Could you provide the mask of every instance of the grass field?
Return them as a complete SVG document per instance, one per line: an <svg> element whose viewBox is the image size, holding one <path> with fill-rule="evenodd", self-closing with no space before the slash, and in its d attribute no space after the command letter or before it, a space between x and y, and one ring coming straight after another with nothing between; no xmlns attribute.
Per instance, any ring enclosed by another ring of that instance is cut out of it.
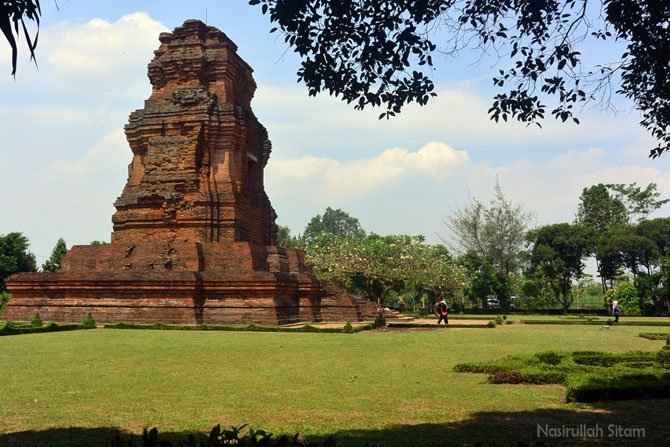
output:
<svg viewBox="0 0 670 447"><path fill-rule="evenodd" d="M619 424L646 428L646 438L636 440L634 445L664 445L670 432L670 400L630 401L585 406L565 403L562 386L487 385L484 375L452 373L455 363L494 360L506 355L530 353L546 350L604 350L613 352L660 349L664 342L638 338L638 332L659 332L657 327L616 327L604 332L597 326L505 325L493 330L476 329L373 331L354 334L310 334L127 330L96 330L0 337L0 446L38 445L69 446L105 445L117 430L139 434L144 426L157 426L160 431L181 440L184 432L206 431L218 422L228 426L247 423L279 433L299 432L311 438L334 435L342 446L366 446L375 441L384 446L429 446L448 439L451 445L475 444L478 439L491 439L516 445L513 441L534 436L537 424L576 425L582 423ZM630 439L604 439L616 445L630 445Z"/></svg>

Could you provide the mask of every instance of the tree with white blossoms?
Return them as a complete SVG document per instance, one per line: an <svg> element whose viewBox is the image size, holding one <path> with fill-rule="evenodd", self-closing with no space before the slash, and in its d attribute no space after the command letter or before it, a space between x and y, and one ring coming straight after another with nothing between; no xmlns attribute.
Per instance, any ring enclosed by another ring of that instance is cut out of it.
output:
<svg viewBox="0 0 670 447"><path fill-rule="evenodd" d="M394 235L386 236L360 234L350 237L340 237L327 233L319 236L307 250L307 260L314 268L318 275L351 285L353 278L361 278L368 296L376 302L379 314L378 322L385 325L384 312L386 299L390 291L401 291L408 282L420 283L425 289L441 293L462 286L461 276L453 266L446 266L451 260L443 253L438 257L438 251L424 243L423 236Z"/></svg>
<svg viewBox="0 0 670 447"><path fill-rule="evenodd" d="M462 290L466 282L466 273L465 268L453 262L450 254L447 248L442 245L431 245L421 244L416 247L414 255L415 260L414 265L412 282L416 288L427 292L433 296L438 300L452 297Z"/></svg>

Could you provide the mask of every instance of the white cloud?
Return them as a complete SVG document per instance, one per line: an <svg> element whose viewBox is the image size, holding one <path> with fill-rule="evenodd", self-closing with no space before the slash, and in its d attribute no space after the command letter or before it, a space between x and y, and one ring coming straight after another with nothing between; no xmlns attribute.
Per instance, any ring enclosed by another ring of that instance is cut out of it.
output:
<svg viewBox="0 0 670 447"><path fill-rule="evenodd" d="M58 31L50 38L54 40L47 49L49 65L64 75L87 76L100 76L107 79L119 73L125 73L129 65L134 66L138 60L148 62L147 56L157 47L159 33L167 30L165 26L142 11L121 17L113 23L97 18L80 25L65 23L54 27Z"/></svg>
<svg viewBox="0 0 670 447"><path fill-rule="evenodd" d="M428 176L438 178L447 174L449 170L470 162L466 151L457 151L442 142L430 142L414 153L404 148L394 148L386 150L374 158L344 162L331 159L306 156L295 159L271 161L269 170L271 182L277 183L294 181L312 184L320 194L328 197L336 197L340 200L367 195L371 192L389 185L411 175Z"/></svg>
<svg viewBox="0 0 670 447"><path fill-rule="evenodd" d="M528 225L573 221L582 188L598 183L636 183L644 185L656 181L663 197L670 197L670 174L656 167L611 163L606 152L597 148L569 151L546 161L514 160L496 165L472 161L466 151L456 151L445 143L431 142L415 152L400 148L388 149L375 157L341 162L326 158L304 157L268 163L267 189L279 216L280 223L290 226L294 232L301 232L309 218L323 211L328 206L341 207L360 219L367 229L382 233L422 233L435 242L447 232L443 220L472 196L485 201L492 197L494 183L499 180L507 197L535 214L535 219ZM669 214L667 208L658 214Z"/></svg>

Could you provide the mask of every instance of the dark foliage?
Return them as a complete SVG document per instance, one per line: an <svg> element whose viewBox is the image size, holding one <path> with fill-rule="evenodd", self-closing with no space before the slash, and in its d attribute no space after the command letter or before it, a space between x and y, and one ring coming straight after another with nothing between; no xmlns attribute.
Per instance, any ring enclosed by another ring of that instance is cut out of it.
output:
<svg viewBox="0 0 670 447"><path fill-rule="evenodd" d="M36 272L37 270L35 258L33 254L28 251L29 241L25 236L18 232L15 232L4 235L0 235L0 292L6 290L4 282L4 279L15 273L22 272Z"/></svg>
<svg viewBox="0 0 670 447"><path fill-rule="evenodd" d="M593 351L557 352L550 351L536 354L532 356L515 356L492 362L465 364L459 364L454 367L455 372L485 373L489 375L488 382L495 384L566 384L566 398L568 402L587 402L647 398L670 397L670 350L665 349L658 352L647 352L637 351L615 354Z"/></svg>
<svg viewBox="0 0 670 447"><path fill-rule="evenodd" d="M332 438L328 438L322 443L307 443L299 439L299 433L292 436L283 435L276 436L268 432L251 428L246 429L246 424L239 427L232 427L228 429L222 429L220 424L212 428L208 437L198 438L190 433L184 442L176 444L160 438L158 431L155 427L150 430L145 428L141 437L142 447L176 447L177 445L187 447L218 447L231 446L264 447L335 447L336 443ZM111 443L111 447L136 447L132 439L118 435Z"/></svg>
<svg viewBox="0 0 670 447"><path fill-rule="evenodd" d="M19 26L20 24L32 59L36 63L35 53L34 52L38 42L40 18L41 12L39 0L0 0L0 28L12 49L12 76L16 73L18 48L17 41L21 33ZM37 26L37 31L33 40L31 37L26 26L25 20L31 20L35 22Z"/></svg>
<svg viewBox="0 0 670 447"><path fill-rule="evenodd" d="M285 40L303 60L297 78L306 84L310 95L325 91L350 103L357 109L380 106L387 110L379 116L388 118L399 113L404 105L414 102L424 106L435 93L431 74L435 52L453 55L468 47L511 60L509 66L501 70L492 82L505 91L495 96L489 112L492 120L516 119L523 122L539 124L549 114L564 122L569 120L580 123L574 112L578 104L593 100L609 108L614 84L619 76L623 79L617 92L633 100L643 115L642 123L660 142L649 154L655 158L670 148L670 71L667 66L670 43L670 2L635 0L601 0L595 3L584 0L543 0L525 1L503 0L348 1L310 0L249 0L250 5L258 5L276 26L270 32L281 31ZM594 42L620 40L628 42L628 49L613 63L589 68L582 66L581 45L590 40ZM446 47L438 49L434 39L443 39L435 29L446 34ZM545 102L548 98L555 104L550 109Z"/></svg>

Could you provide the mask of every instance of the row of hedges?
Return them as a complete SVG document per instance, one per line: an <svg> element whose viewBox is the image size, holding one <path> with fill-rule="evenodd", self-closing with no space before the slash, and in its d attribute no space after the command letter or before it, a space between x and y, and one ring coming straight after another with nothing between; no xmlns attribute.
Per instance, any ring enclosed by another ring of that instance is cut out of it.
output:
<svg viewBox="0 0 670 447"><path fill-rule="evenodd" d="M68 323L64 324L50 323L39 326L34 326L30 324L24 324L8 321L0 325L0 336L28 334L34 333L53 332L67 331L83 329L88 329L91 327L87 327L82 323Z"/></svg>
<svg viewBox="0 0 670 447"><path fill-rule="evenodd" d="M670 341L660 352L650 352L634 351L619 354L591 351L580 351L568 352L548 351L532 355L508 357L494 362L457 364L454 368L456 372L484 373L489 375L488 382L495 384L565 384L567 389L566 398L567 402L588 402L637 398L670 397Z"/></svg>
<svg viewBox="0 0 670 447"><path fill-rule="evenodd" d="M331 333L355 333L376 328L376 324L370 324L354 327L350 323L346 323L342 328L319 328L309 325L298 327L263 326L252 324L245 326L237 326L215 325L204 324L194 325L181 325L158 323L151 324L131 323L120 322L122 323L107 324L103 327L106 329L129 329L152 330L191 330L214 331L239 331L266 332Z"/></svg>
<svg viewBox="0 0 670 447"><path fill-rule="evenodd" d="M621 354L615 354L593 351L575 351L572 355L573 361L577 364L584 365L609 367L619 363L629 363L652 362L656 359L656 352L634 351Z"/></svg>
<svg viewBox="0 0 670 447"><path fill-rule="evenodd" d="M35 333L52 332L67 331L83 329L91 329L96 328L96 323L91 314L89 313L83 321L82 323L60 323L62 324L52 323L44 324L39 313L36 313L30 323L15 322L9 321L0 324L0 336L9 335L17 335Z"/></svg>
<svg viewBox="0 0 670 447"><path fill-rule="evenodd" d="M666 340L670 339L670 333L640 333L639 336L650 340Z"/></svg>
<svg viewBox="0 0 670 447"><path fill-rule="evenodd" d="M519 320L525 324L548 325L596 325L611 324L611 320L601 320L588 318L586 319L574 319L552 320ZM621 321L616 325L623 326L670 326L670 321Z"/></svg>

